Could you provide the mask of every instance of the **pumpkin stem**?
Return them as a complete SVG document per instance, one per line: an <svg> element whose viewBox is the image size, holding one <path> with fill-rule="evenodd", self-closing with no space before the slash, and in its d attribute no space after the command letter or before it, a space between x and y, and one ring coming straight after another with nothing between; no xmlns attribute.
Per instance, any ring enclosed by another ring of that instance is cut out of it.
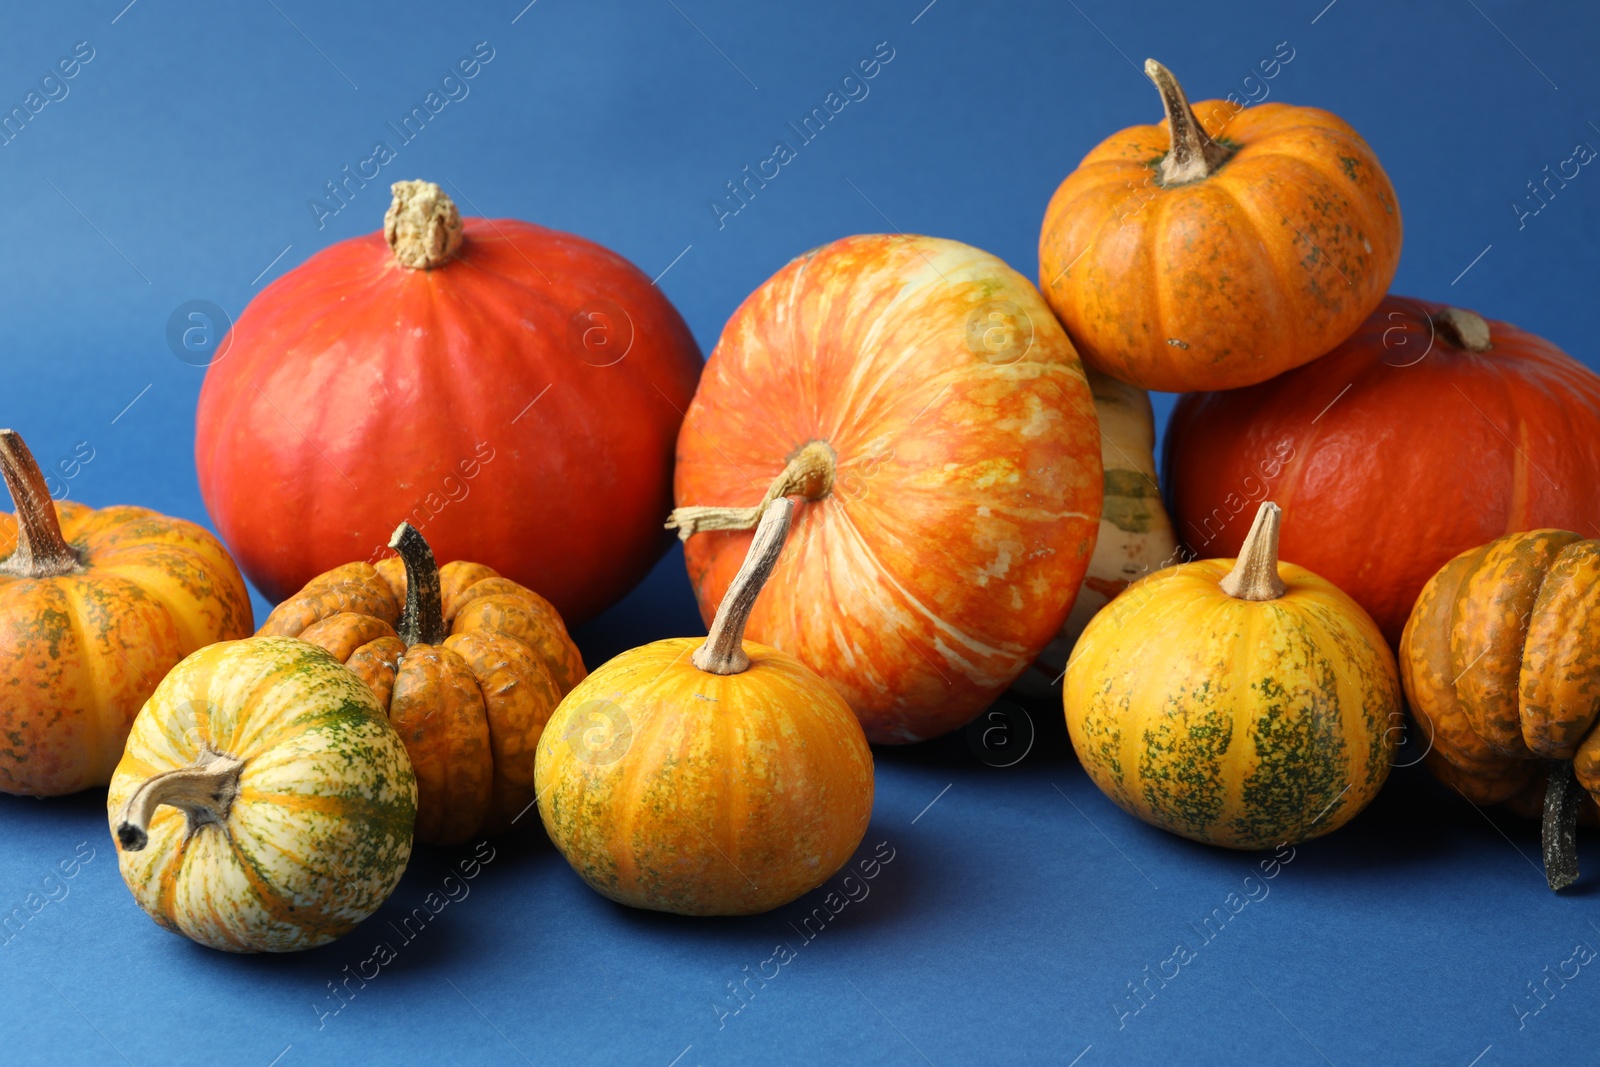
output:
<svg viewBox="0 0 1600 1067"><path fill-rule="evenodd" d="M0 572L24 578L46 578L72 573L81 569L83 562L78 552L63 538L55 506L42 473L34 457L18 433L9 429L0 430L0 469L15 505L18 530L16 550L0 563Z"/></svg>
<svg viewBox="0 0 1600 1067"><path fill-rule="evenodd" d="M245 762L209 748L204 748L191 766L165 772L149 778L130 796L118 818L116 833L118 844L126 851L141 851L148 843L148 825L157 807L163 803L181 809L188 816L188 834L192 835L199 827L211 823L222 824L239 792L239 778Z"/></svg>
<svg viewBox="0 0 1600 1067"><path fill-rule="evenodd" d="M1210 138L1195 115L1180 84L1169 70L1153 59L1146 59L1143 70L1160 91L1169 129L1170 147L1159 166L1159 175L1163 185L1183 184L1203 179L1227 161L1233 154L1232 150Z"/></svg>
<svg viewBox="0 0 1600 1067"><path fill-rule="evenodd" d="M408 269L432 270L447 263L458 250L463 240L463 227L459 211L447 194L434 182L414 181L396 181L391 187L393 198L384 218L384 235L399 264Z"/></svg>
<svg viewBox="0 0 1600 1067"><path fill-rule="evenodd" d="M1487 323L1480 315L1469 310L1448 307L1433 315L1433 326L1448 342L1456 347L1476 352L1486 352L1492 348L1491 332Z"/></svg>
<svg viewBox="0 0 1600 1067"><path fill-rule="evenodd" d="M1552 764L1545 797L1542 824L1542 840L1545 870L1549 886L1554 892L1565 888L1577 881L1576 829L1578 813L1586 792L1576 780L1572 760L1559 760Z"/></svg>
<svg viewBox="0 0 1600 1067"><path fill-rule="evenodd" d="M787 497L780 497L770 503L757 528L744 561L720 603L706 641L692 656L694 666L709 673L724 675L741 673L751 665L743 646L743 636L754 604L775 565L784 546L794 505Z"/></svg>
<svg viewBox="0 0 1600 1067"><path fill-rule="evenodd" d="M834 449L825 441L816 440L808 443L791 458L782 472L773 480L760 503L752 507L688 506L674 508L665 524L667 529L677 529L680 540L685 541L696 532L722 530L745 530L755 528L774 501L792 495L814 502L827 497L833 488L837 459Z"/></svg>
<svg viewBox="0 0 1600 1067"><path fill-rule="evenodd" d="M1264 501L1260 507L1232 569L1219 583L1223 591L1233 598L1260 601L1275 599L1284 595L1287 590L1278 573L1278 557L1282 509L1272 501Z"/></svg>
<svg viewBox="0 0 1600 1067"><path fill-rule="evenodd" d="M396 632L408 648L416 644L439 645L447 635L443 616L441 587L437 564L430 546L420 533L407 522L402 522L392 536L389 547L397 551L403 562L407 581L406 601Z"/></svg>

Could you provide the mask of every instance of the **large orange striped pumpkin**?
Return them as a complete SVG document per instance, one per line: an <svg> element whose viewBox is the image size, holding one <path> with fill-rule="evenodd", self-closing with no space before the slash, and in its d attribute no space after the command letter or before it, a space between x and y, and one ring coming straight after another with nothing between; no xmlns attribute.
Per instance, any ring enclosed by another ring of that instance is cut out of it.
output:
<svg viewBox="0 0 1600 1067"><path fill-rule="evenodd" d="M873 235L844 238L793 260L746 299L725 327L679 435L674 522L684 538L688 572L708 624L744 557L764 500L787 494L802 498L788 548L749 620L750 639L792 653L834 685L876 742L910 742L948 732L969 721L1007 687L1061 628L1093 552L1101 509L1102 470L1094 402L1073 346L1029 281L988 253L953 241L919 236Z"/></svg>
<svg viewBox="0 0 1600 1067"><path fill-rule="evenodd" d="M158 924L211 947L234 952L285 951L314 947L346 933L378 908L398 883L411 853L418 790L404 746L366 685L322 648L293 638L253 638L210 645L185 659L166 676L136 720L107 795L108 817L118 842L120 871L136 899Z"/></svg>

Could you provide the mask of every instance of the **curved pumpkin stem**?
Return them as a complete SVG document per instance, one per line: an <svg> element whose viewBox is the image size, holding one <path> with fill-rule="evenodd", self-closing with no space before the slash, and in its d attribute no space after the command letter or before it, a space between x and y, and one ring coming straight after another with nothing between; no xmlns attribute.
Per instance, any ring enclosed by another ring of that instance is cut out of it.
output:
<svg viewBox="0 0 1600 1067"><path fill-rule="evenodd" d="M438 645L447 637L443 616L441 587L437 564L430 546L420 533L407 522L402 522L392 536L389 547L396 550L403 562L407 580L406 601L396 632L408 647L418 644Z"/></svg>
<svg viewBox="0 0 1600 1067"><path fill-rule="evenodd" d="M72 573L82 568L83 561L76 550L63 538L55 506L42 473L35 459L19 434L9 429L0 430L0 471L15 503L18 528L16 550L0 564L0 572L26 578L46 578Z"/></svg>
<svg viewBox="0 0 1600 1067"><path fill-rule="evenodd" d="M724 675L741 673L750 666L750 661L743 649L743 639L750 613L784 546L794 505L787 497L780 496L767 505L742 566L731 583L720 604L706 641L692 656L694 666L709 673Z"/></svg>
<svg viewBox="0 0 1600 1067"><path fill-rule="evenodd" d="M1552 763L1545 797L1542 822L1542 842L1546 877L1550 888L1556 892L1567 887L1577 881L1576 829L1578 813L1587 791L1576 781L1573 764L1569 759Z"/></svg>
<svg viewBox="0 0 1600 1067"><path fill-rule="evenodd" d="M206 748L191 766L165 772L149 778L129 797L118 820L116 835L119 845L126 851L141 851L148 843L148 825L157 807L165 803L178 808L187 814L189 834L207 823L223 823L239 790L239 779L245 761Z"/></svg>
<svg viewBox="0 0 1600 1067"><path fill-rule="evenodd" d="M773 481L759 504L750 507L691 505L674 508L664 527L677 530L680 540L685 541L696 532L724 530L744 530L756 527L774 500L795 494L813 503L831 494L836 474L837 456L832 446L825 441L814 440L802 447Z"/></svg>
<svg viewBox="0 0 1600 1067"><path fill-rule="evenodd" d="M1209 138L1195 115L1180 84L1168 69L1154 59L1146 59L1144 70L1161 94L1170 134L1170 149L1159 165L1160 180L1166 185L1183 184L1205 178L1230 158L1233 151Z"/></svg>
<svg viewBox="0 0 1600 1067"><path fill-rule="evenodd" d="M1282 509L1270 500L1261 505L1232 569L1219 583L1223 591L1233 598L1260 601L1275 599L1284 595L1287 589L1278 574L1278 554Z"/></svg>

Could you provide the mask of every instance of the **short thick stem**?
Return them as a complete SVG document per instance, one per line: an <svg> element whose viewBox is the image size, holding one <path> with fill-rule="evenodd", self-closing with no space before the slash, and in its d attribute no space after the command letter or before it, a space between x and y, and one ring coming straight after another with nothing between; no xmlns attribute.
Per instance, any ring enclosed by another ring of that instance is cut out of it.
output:
<svg viewBox="0 0 1600 1067"><path fill-rule="evenodd" d="M192 834L202 825L224 822L239 791L239 778L245 762L207 748L191 766L162 773L146 780L128 799L119 817L116 832L118 843L126 851L140 851L148 845L148 826L157 808L164 803L182 810L188 818L188 832Z"/></svg>
<svg viewBox="0 0 1600 1067"><path fill-rule="evenodd" d="M397 551L404 565L407 581L405 606L397 629L398 635L408 647L418 644L435 645L442 643L447 635L443 616L441 586L437 564L431 548L421 534L408 523L402 522L392 536L389 547Z"/></svg>
<svg viewBox="0 0 1600 1067"><path fill-rule="evenodd" d="M1184 184L1205 178L1229 159L1233 153L1230 149L1212 140L1195 115L1180 84L1168 69L1153 59L1147 59L1143 70L1156 86L1162 98L1170 135L1170 149L1159 165L1160 179L1164 185Z"/></svg>
<svg viewBox="0 0 1600 1067"><path fill-rule="evenodd" d="M1549 887L1556 892L1574 883L1578 877L1576 845L1576 829L1579 810L1587 794L1576 780L1573 763L1567 759L1552 764L1547 786L1542 821L1542 840L1545 871Z"/></svg>
<svg viewBox="0 0 1600 1067"><path fill-rule="evenodd" d="M743 646L744 633L755 602L778 560L784 545L794 505L786 496L771 502L760 521L743 564L723 597L705 643L693 654L692 661L696 667L709 673L724 675L741 673L751 665Z"/></svg>
<svg viewBox="0 0 1600 1067"><path fill-rule="evenodd" d="M1287 590L1278 573L1278 555L1282 509L1270 500L1262 503L1231 571L1219 582L1223 591L1233 598L1257 601L1265 601L1282 597Z"/></svg>
<svg viewBox="0 0 1600 1067"><path fill-rule="evenodd" d="M463 240L463 225L458 209L449 196L435 183L423 181L398 181L391 186L393 198L384 220L385 237L399 264L408 269L432 270L444 265L455 255Z"/></svg>
<svg viewBox="0 0 1600 1067"><path fill-rule="evenodd" d="M12 430L0 430L0 469L15 504L18 530L16 551L0 563L0 572L24 578L47 578L75 572L83 566L78 553L63 537L54 503L40 468L19 434Z"/></svg>
<svg viewBox="0 0 1600 1067"><path fill-rule="evenodd" d="M1433 326L1447 342L1458 348L1475 352L1486 352L1492 348L1491 332L1486 320L1476 313L1469 310L1447 307L1433 315Z"/></svg>

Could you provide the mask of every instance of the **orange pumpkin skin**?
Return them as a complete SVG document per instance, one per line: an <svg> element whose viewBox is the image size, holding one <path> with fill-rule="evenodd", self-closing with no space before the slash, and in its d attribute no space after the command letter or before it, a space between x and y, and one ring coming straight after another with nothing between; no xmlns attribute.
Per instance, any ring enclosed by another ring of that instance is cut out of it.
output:
<svg viewBox="0 0 1600 1067"><path fill-rule="evenodd" d="M793 260L746 299L724 328L679 435L675 493L679 505L750 506L806 445L824 441L834 459L830 482L807 490L782 558L750 617L748 637L796 656L830 682L853 708L872 742L908 743L959 728L996 698L1062 627L1093 552L1101 509L1102 471L1094 402L1073 347L1029 282L992 256L957 242L918 236L846 237ZM708 531L687 537L685 552L689 575L708 626L751 541L750 531Z"/></svg>
<svg viewBox="0 0 1600 1067"><path fill-rule="evenodd" d="M416 839L424 844L449 844L505 831L534 801L533 766L538 741L547 720L566 692L586 676L582 659L554 608L538 594L502 577L485 565L457 560L438 568L446 638L440 644L406 644L398 634L408 579L399 557L376 564L351 563L321 575L271 613L257 635L298 637L329 650L368 684L403 740L415 771L419 793Z"/></svg>
<svg viewBox="0 0 1600 1067"><path fill-rule="evenodd" d="M1235 151L1204 179L1164 186L1157 170L1171 145L1167 123L1129 127L1096 146L1056 191L1047 208L1040 239L1040 287L1088 365L1143 388L1166 391L1227 389L1254 384L1320 356L1350 334L1380 302L1398 266L1403 228L1394 190L1371 148L1340 118L1320 109L1267 102L1239 112L1221 100L1196 103L1194 110L1206 134Z"/></svg>
<svg viewBox="0 0 1600 1067"><path fill-rule="evenodd" d="M1400 662L1407 698L1429 749L1426 762L1439 778L1479 805L1509 802L1542 788L1550 760L1572 760L1578 783L1600 803L1600 731L1594 728L1600 705L1600 563L1600 542L1565 530L1543 529L1508 535L1455 557L1426 584L1405 627L1400 648Z"/></svg>
<svg viewBox="0 0 1600 1067"><path fill-rule="evenodd" d="M1270 494L1299 520L1284 530L1281 553L1344 589L1374 617L1391 643L1397 643L1422 585L1450 558L1507 532L1556 526L1600 535L1600 378L1546 341L1507 323L1484 320L1425 301L1391 296L1351 338L1314 363L1246 390L1184 395L1175 407L1167 430L1164 467L1170 511L1179 536L1199 555L1236 554L1251 521L1245 502ZM1491 347L1481 352L1467 348L1442 315L1466 315L1487 327ZM1382 552L1352 552L1348 531L1384 530Z"/></svg>
<svg viewBox="0 0 1600 1067"><path fill-rule="evenodd" d="M199 526L139 507L121 506L97 509L65 500L55 505L63 537L79 551L84 562L80 572L45 578L21 578L0 572L0 791L35 796L62 795L109 783L134 719L165 673L187 655L212 642L248 637L254 620L243 578L221 543ZM17 550L17 525L10 514L0 516L0 561Z"/></svg>
<svg viewBox="0 0 1600 1067"><path fill-rule="evenodd" d="M807 667L785 652L744 641L750 667L727 677L696 669L690 656L703 639L678 637L631 649L600 667L562 703L538 749L540 813L550 837L578 873L601 894L630 906L690 915L742 915L763 912L794 900L832 877L854 853L870 822L874 789L872 754L850 708Z"/></svg>

